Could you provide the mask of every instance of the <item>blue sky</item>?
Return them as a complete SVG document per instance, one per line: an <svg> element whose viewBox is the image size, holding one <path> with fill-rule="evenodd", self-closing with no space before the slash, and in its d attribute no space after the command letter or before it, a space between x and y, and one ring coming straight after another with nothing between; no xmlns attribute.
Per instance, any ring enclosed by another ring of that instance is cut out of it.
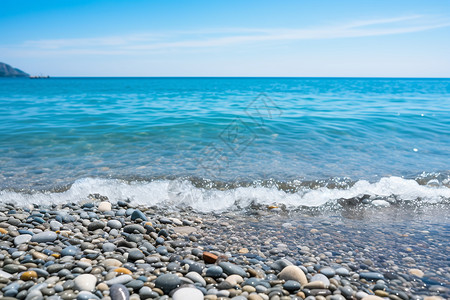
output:
<svg viewBox="0 0 450 300"><path fill-rule="evenodd" d="M109 0L105 1L69 0L40 1L2 0L0 6L0 59L33 75L41 73L56 76L347 76L402 77L450 77L450 0L409 0L347 1L343 0L227 1L129 1Z"/></svg>

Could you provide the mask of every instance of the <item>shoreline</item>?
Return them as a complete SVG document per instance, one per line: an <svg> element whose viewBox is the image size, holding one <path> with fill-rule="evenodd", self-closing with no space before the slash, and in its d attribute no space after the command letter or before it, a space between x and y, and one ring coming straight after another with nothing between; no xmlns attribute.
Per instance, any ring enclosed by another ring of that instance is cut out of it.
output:
<svg viewBox="0 0 450 300"><path fill-rule="evenodd" d="M400 226L394 233L387 224L379 223L377 228L367 225L375 222L337 219L327 216L290 215L278 209L267 211L262 210L240 215L235 213L209 214L187 211L168 211L161 207L136 206L122 201L111 204L106 197L98 196L81 204L64 204L47 208L36 206L33 210L5 205L0 209L0 296L22 299L97 299L128 299L122 295L130 294L129 299L166 299L169 295L175 299L323 299L333 300L356 299L390 299L394 300L423 299L445 299L449 297L449 266L444 265L445 257L433 257L447 254L445 223L442 234L434 235L432 229L426 231L423 227L437 225L420 222L420 228Z"/></svg>

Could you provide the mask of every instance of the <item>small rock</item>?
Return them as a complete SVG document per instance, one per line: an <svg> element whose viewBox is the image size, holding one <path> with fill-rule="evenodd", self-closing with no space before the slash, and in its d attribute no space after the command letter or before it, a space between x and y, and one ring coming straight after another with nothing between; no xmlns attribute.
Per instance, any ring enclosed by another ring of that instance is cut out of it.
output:
<svg viewBox="0 0 450 300"><path fill-rule="evenodd" d="M209 252L203 252L203 259L206 263L211 264L213 264L217 261L218 257L218 256Z"/></svg>
<svg viewBox="0 0 450 300"><path fill-rule="evenodd" d="M412 275L422 278L424 276L424 272L418 269L409 269L408 272Z"/></svg>
<svg viewBox="0 0 450 300"><path fill-rule="evenodd" d="M241 277L245 277L247 276L245 271L239 266L236 265L229 262L220 262L219 265L227 275L231 275L235 274L241 276Z"/></svg>
<svg viewBox="0 0 450 300"><path fill-rule="evenodd" d="M19 245L24 243L28 243L32 238L32 235L26 234L22 234L24 235L20 235L14 238L14 245L18 246Z"/></svg>
<svg viewBox="0 0 450 300"><path fill-rule="evenodd" d="M101 212L111 211L112 205L111 207L111 203L106 201L101 201L103 202L100 202L98 206L98 210Z"/></svg>
<svg viewBox="0 0 450 300"><path fill-rule="evenodd" d="M97 282L97 278L93 275L89 274L84 274L77 276L74 280L75 290L86 291L93 291L95 290L95 286Z"/></svg>
<svg viewBox="0 0 450 300"><path fill-rule="evenodd" d="M128 290L124 285L120 284L112 284L110 288L110 294L111 300L128 300L130 297L129 291Z"/></svg>
<svg viewBox="0 0 450 300"><path fill-rule="evenodd" d="M110 220L107 222L107 226L111 228L112 229L118 229L122 228L122 223L120 221L116 220Z"/></svg>
<svg viewBox="0 0 450 300"><path fill-rule="evenodd" d="M34 235L31 239L30 241L33 242L41 243L52 242L56 240L57 236L58 235L54 232L50 231L46 231Z"/></svg>
<svg viewBox="0 0 450 300"><path fill-rule="evenodd" d="M147 221L148 220L144 213L143 214L140 210L136 209L131 215L131 220L133 220L133 221L139 218L140 219L144 221Z"/></svg>
<svg viewBox="0 0 450 300"><path fill-rule="evenodd" d="M38 276L36 272L34 271L26 271L28 272L23 272L20 277L20 279L26 281L36 279Z"/></svg>
<svg viewBox="0 0 450 300"><path fill-rule="evenodd" d="M288 280L283 284L283 288L290 292L293 292L299 290L301 287L300 283L298 281L292 280Z"/></svg>
<svg viewBox="0 0 450 300"><path fill-rule="evenodd" d="M278 275L279 278L285 280L294 280L300 282L301 285L304 285L308 283L305 273L298 267L296 266L286 266Z"/></svg>
<svg viewBox="0 0 450 300"><path fill-rule="evenodd" d="M175 292L172 296L172 299L175 300L187 300L185 299L194 300L203 300L203 296L204 297L202 292L196 288L187 287L185 288L181 288L176 291Z"/></svg>
<svg viewBox="0 0 450 300"><path fill-rule="evenodd" d="M75 246L69 246L65 248L61 251L61 256L75 256L78 252L78 248Z"/></svg>
<svg viewBox="0 0 450 300"><path fill-rule="evenodd" d="M91 222L88 226L88 230L90 231L94 231L99 229L103 229L105 227L105 223L101 221L93 221L95 222Z"/></svg>
<svg viewBox="0 0 450 300"><path fill-rule="evenodd" d="M117 277L111 279L105 282L107 284L110 286L117 284L118 284L122 285L127 283L133 279L131 275L125 274L126 275L121 275Z"/></svg>
<svg viewBox="0 0 450 300"><path fill-rule="evenodd" d="M155 287L159 288L164 291L165 294L169 294L170 291L176 288L181 284L181 280L180 279L177 275L173 274L164 274L160 276L155 280Z"/></svg>

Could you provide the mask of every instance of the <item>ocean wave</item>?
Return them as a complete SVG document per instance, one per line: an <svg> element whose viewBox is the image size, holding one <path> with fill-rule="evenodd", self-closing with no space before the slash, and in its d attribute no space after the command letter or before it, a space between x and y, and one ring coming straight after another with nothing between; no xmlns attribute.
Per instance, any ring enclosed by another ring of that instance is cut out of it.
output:
<svg viewBox="0 0 450 300"><path fill-rule="evenodd" d="M296 180L288 182L270 181L263 181L232 183L219 183L208 180L187 178L170 179L157 179L149 181L137 180L131 181L115 179L91 178L79 179L67 188L60 191L46 191L22 192L7 190L0 191L0 203L10 203L20 206L61 204L83 202L87 201L90 195L97 194L108 197L110 201L128 201L132 204L163 207L168 209L189 208L199 212L217 212L233 210L240 210L252 207L282 207L288 210L292 210L304 208L336 208L361 204L376 207L397 205L401 203L412 203L416 205L449 204L450 196L449 178L444 178L421 176L415 179L406 179L394 176L381 178L378 182L370 182L365 180L351 181L347 179L335 179L316 181L306 181Z"/></svg>

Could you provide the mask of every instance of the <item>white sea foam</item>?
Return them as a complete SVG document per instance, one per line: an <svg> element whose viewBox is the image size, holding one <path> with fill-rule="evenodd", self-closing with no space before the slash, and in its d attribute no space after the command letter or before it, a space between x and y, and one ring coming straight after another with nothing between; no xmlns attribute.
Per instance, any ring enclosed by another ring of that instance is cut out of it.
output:
<svg viewBox="0 0 450 300"><path fill-rule="evenodd" d="M195 187L189 180L158 180L147 182L140 181L130 182L119 180L109 179L87 178L78 180L67 190L63 192L46 192L22 193L7 191L0 191L0 203L13 203L17 205L23 205L38 204L43 205L85 201L89 194L97 193L108 197L112 202L129 199L134 204L165 206L169 208L184 207L191 207L195 210L204 212L219 211L244 208L254 204L259 205L284 205L291 210L302 206L317 207L330 203L342 198L346 199L366 195L374 196L379 199L390 197L397 200L418 200L422 203L439 203L450 198L450 188L443 186L432 186L420 185L414 180L405 179L398 177L385 177L374 183L363 180L358 181L351 187L344 189L322 187L314 189L304 188L294 193L284 191L274 187L267 187L257 184L251 186L220 190L220 189L203 188Z"/></svg>

